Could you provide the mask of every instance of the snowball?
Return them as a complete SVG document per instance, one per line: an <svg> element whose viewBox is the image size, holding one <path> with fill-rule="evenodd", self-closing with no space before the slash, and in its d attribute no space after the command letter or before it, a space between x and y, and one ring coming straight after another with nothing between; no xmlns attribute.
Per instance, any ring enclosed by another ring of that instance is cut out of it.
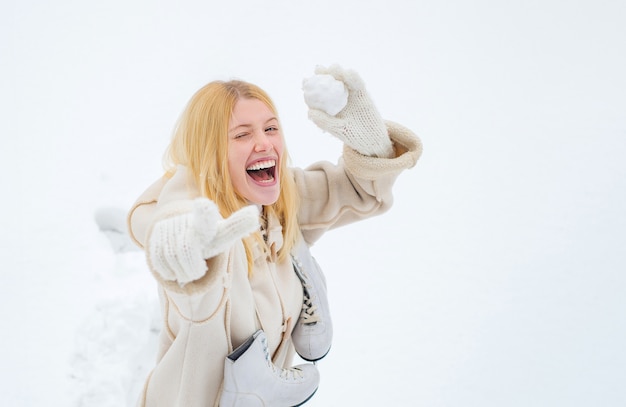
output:
<svg viewBox="0 0 626 407"><path fill-rule="evenodd" d="M303 87L305 101L310 108L321 110L332 116L336 115L346 106L348 98L348 91L343 82L336 80L333 76L326 74L316 75L304 80Z"/></svg>

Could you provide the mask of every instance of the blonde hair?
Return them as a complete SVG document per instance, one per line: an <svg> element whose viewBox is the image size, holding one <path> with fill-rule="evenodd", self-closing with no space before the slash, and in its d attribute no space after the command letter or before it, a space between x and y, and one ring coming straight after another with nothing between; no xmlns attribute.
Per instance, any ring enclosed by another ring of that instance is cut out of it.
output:
<svg viewBox="0 0 626 407"><path fill-rule="evenodd" d="M257 86L243 81L233 80L231 81L214 81L204 86L193 95L182 114L176 126L172 140L164 156L164 164L167 176L172 176L179 164L187 167L202 195L214 201L220 210L222 216L226 218L249 203L234 190L228 167L228 129L234 106L239 99L259 99L278 117L275 106L268 94ZM297 212L299 204L299 199L293 176L289 167L290 160L285 146L279 164L281 169L279 173L280 191L278 199L274 204L262 208L266 218L273 214L282 225L283 245L278 254L279 261L286 259L294 244L298 234ZM253 264L252 247L255 241L265 244L259 232L244 240L248 264L248 272L252 271Z"/></svg>

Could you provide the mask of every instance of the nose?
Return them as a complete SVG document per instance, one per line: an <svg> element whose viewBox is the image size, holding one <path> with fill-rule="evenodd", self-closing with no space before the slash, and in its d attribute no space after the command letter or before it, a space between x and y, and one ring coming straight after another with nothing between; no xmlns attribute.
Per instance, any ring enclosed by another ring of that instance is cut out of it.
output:
<svg viewBox="0 0 626 407"><path fill-rule="evenodd" d="M263 132L256 132L254 142L255 144L254 148L255 152L262 152L269 151L272 149L272 145L267 135Z"/></svg>

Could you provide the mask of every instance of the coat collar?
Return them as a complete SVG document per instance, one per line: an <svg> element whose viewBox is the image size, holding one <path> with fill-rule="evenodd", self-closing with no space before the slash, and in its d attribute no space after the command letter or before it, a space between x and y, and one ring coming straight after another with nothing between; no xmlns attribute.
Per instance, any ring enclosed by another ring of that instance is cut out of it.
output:
<svg viewBox="0 0 626 407"><path fill-rule="evenodd" d="M266 246L262 248L257 245L257 249L255 255L255 260L262 256L266 256L268 262L275 262L277 258L277 252L282 248L283 244L282 226L277 218L274 214L270 213L266 219L263 215L261 218L261 233Z"/></svg>

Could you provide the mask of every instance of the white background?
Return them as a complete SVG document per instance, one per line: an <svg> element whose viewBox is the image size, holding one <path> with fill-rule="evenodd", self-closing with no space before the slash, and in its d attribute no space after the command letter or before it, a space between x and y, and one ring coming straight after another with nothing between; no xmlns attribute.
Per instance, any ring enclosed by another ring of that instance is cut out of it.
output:
<svg viewBox="0 0 626 407"><path fill-rule="evenodd" d="M423 159L397 181L395 207L384 216L329 233L313 248L329 279L336 337L331 353L321 364L322 384L310 406L393 405L468 407L507 406L626 406L626 275L626 23L626 3L620 0L431 1L399 0L234 1L10 0L0 4L0 187L2 191L0 219L0 403L9 406L120 406L133 403L153 357L155 287L139 251L115 254L94 221L94 211L108 205L126 210L142 190L161 174L160 160L177 117L192 94L210 80L240 78L258 84L272 95L279 109L294 164L303 166L321 159L336 161L341 145L307 120L300 83L318 65L337 63L359 71L383 116L413 129L424 141Z"/></svg>

